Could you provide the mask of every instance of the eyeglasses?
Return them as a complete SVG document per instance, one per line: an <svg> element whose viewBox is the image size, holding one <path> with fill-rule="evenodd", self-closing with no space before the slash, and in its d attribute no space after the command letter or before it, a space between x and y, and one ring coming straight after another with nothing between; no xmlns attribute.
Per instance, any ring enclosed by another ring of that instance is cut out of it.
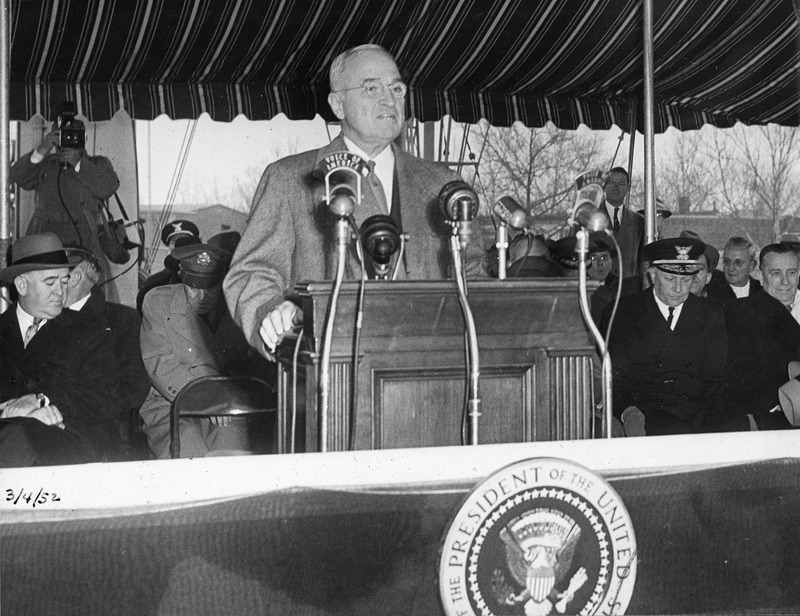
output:
<svg viewBox="0 0 800 616"><path fill-rule="evenodd" d="M383 96L387 88L394 99L401 99L407 94L407 85L401 81L395 82L387 86L379 80L368 80L358 86L350 88L346 88L335 91L335 93L363 89L365 95L369 98L375 99Z"/></svg>

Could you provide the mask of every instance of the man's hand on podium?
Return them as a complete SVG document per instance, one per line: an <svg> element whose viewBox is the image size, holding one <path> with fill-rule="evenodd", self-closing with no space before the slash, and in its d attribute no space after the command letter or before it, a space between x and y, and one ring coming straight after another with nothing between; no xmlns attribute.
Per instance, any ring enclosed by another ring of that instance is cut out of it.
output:
<svg viewBox="0 0 800 616"><path fill-rule="evenodd" d="M262 321L259 333L265 345L269 359L275 360L275 352L277 345L281 342L285 335L293 329L296 325L301 325L303 318L303 312L297 305L290 301L286 300L268 314Z"/></svg>

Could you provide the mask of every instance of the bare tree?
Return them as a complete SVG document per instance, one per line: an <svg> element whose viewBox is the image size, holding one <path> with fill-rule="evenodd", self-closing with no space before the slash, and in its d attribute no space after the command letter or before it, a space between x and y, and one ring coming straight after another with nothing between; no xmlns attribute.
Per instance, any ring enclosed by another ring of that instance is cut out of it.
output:
<svg viewBox="0 0 800 616"><path fill-rule="evenodd" d="M707 143L706 155L713 163L716 169L713 196L720 204L720 211L737 220L743 235L758 245L780 240L783 231L782 222L783 216L796 214L796 196L800 190L798 175L800 168L800 134L796 127L785 127L773 125L749 127L738 125L731 129L711 131L712 136ZM758 233L758 228L752 223L755 218L768 218L772 233L768 236Z"/></svg>
<svg viewBox="0 0 800 616"><path fill-rule="evenodd" d="M574 179L587 170L603 168L600 139L596 134L588 131L569 131L559 129L552 125L533 129L525 127L519 123L507 128L492 127L486 122L481 122L477 127L477 137L472 140L472 150L481 152L474 183L484 203L493 203L503 195L509 195L529 210L533 217L549 214L564 214L565 219L574 198Z"/></svg>
<svg viewBox="0 0 800 616"><path fill-rule="evenodd" d="M656 179L656 190L658 197L681 213L688 213L692 210L708 210L714 207L711 201L714 184L712 177L716 171L708 158L703 152L704 135L699 131L675 134L671 147L660 159L658 169L659 173Z"/></svg>

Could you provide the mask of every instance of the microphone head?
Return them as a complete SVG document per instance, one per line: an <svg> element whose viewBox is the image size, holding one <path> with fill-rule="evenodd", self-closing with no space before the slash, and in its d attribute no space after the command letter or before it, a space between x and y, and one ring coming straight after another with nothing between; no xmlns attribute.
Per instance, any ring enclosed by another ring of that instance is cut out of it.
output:
<svg viewBox="0 0 800 616"><path fill-rule="evenodd" d="M472 220L476 216L478 209L478 198L471 186L462 180L453 180L445 185L440 192L438 199L440 208L447 219L454 222L467 222Z"/></svg>
<svg viewBox="0 0 800 616"><path fill-rule="evenodd" d="M529 216L527 211L511 197L506 195L502 197L494 204L493 211L498 217L510 227L516 230L524 229L528 227Z"/></svg>
<svg viewBox="0 0 800 616"><path fill-rule="evenodd" d="M371 256L375 265L384 265L388 264L393 254L400 248L400 233L394 221L388 215L374 215L364 221L360 229L361 240L365 251Z"/></svg>
<svg viewBox="0 0 800 616"><path fill-rule="evenodd" d="M591 232L609 231L609 220L601 211L594 206L594 202L590 201L583 201L576 204L572 214L570 224L577 224Z"/></svg>
<svg viewBox="0 0 800 616"><path fill-rule="evenodd" d="M369 174L369 168L366 162L356 154L349 152L334 152L321 160L312 175L324 179L326 187L326 201L332 214L342 217L351 216L360 200L360 187L361 179Z"/></svg>

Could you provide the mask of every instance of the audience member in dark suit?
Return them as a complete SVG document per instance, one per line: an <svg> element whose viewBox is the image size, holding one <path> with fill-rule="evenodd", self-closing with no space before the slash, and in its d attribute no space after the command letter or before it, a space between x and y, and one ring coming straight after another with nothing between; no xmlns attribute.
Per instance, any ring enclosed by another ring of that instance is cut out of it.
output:
<svg viewBox="0 0 800 616"><path fill-rule="evenodd" d="M180 283L178 273L179 265L177 260L171 255L175 248L201 242L199 231L195 224L187 220L176 220L169 223L162 229L161 238L163 244L169 248L170 252L164 259L164 269L151 275L140 284L136 302L136 309L141 315L144 297L151 289L161 286Z"/></svg>
<svg viewBox="0 0 800 616"><path fill-rule="evenodd" d="M600 207L600 211L608 216L609 222L608 228L613 232L619 246L619 254L615 254L613 272L617 276L623 279L638 276L638 266L644 239L644 217L637 213L626 201L630 187L630 179L627 171L621 167L614 167L608 172L604 186L605 198Z"/></svg>
<svg viewBox="0 0 800 616"><path fill-rule="evenodd" d="M95 254L84 249L67 247L66 251L68 256L76 256L82 259L71 271L65 298L65 305L71 310L89 315L105 324L110 333L112 347L117 364L119 383L117 390L120 401L119 416L122 421L121 426L124 430L121 436L125 437L129 436L132 416L138 418L138 412L150 389L150 381L142 361L139 340L141 317L134 308L105 300L102 291L98 286L103 274L102 264Z"/></svg>
<svg viewBox="0 0 800 616"><path fill-rule="evenodd" d="M791 311L798 303L798 279L800 275L800 263L793 247L783 244L771 244L763 248L759 255L764 289L740 301L725 304L725 314L729 344L727 366L729 386L726 398L733 429L748 429L747 415L751 415L758 429L780 429L792 427L778 407L778 388L788 380L787 366L791 360L800 360L800 326Z"/></svg>
<svg viewBox="0 0 800 616"><path fill-rule="evenodd" d="M234 247L230 240L238 240L239 233L230 232L210 238L206 244L197 244L176 249L174 255L179 261L182 284L163 286L152 290L145 299L141 336L142 357L152 384L151 390L140 411L150 446L157 458L167 458L169 453L170 404L186 384L202 376L250 374L263 377L273 366L252 349L231 317L222 294L221 287ZM201 457L214 450L247 450L251 448L247 419L226 417L202 418L183 417L180 422L181 457Z"/></svg>
<svg viewBox="0 0 800 616"><path fill-rule="evenodd" d="M692 278L698 267L697 260L705 248L700 240L671 238L656 241L645 246L643 255L651 264L649 272L653 284L652 288L621 300L610 336L609 348L613 365L613 411L621 419L627 435L648 435L694 433L715 429L723 410L725 385L724 370L727 347L724 319L720 310L690 293ZM604 332L610 315L610 305L606 310L601 328Z"/></svg>
<svg viewBox="0 0 800 616"><path fill-rule="evenodd" d="M618 286L618 278L611 275L613 257L616 253L616 248L600 234L592 234L589 249L589 268L587 272L587 278L602 283L592 294L590 303L592 318L596 324L599 324L606 306L615 300Z"/></svg>
<svg viewBox="0 0 800 616"><path fill-rule="evenodd" d="M707 284L707 296L723 304L733 299L751 296L761 289L761 283L750 275L756 266L755 249L752 243L745 238L736 236L729 239L724 248L722 257L723 271L723 277L716 276Z"/></svg>
<svg viewBox="0 0 800 616"><path fill-rule="evenodd" d="M91 462L114 457L118 443L114 413L118 404L116 393L118 378L108 335L103 324L84 315L62 308L70 270L78 261L77 257L67 257L61 242L54 233L43 233L20 238L12 245L10 266L0 272L0 282L14 285L19 296L16 304L0 316L0 466L21 466Z"/></svg>
<svg viewBox="0 0 800 616"><path fill-rule="evenodd" d="M719 252L712 246L706 243L704 253L698 257L698 272L694 275L691 287L691 293L699 297L708 299L707 286L712 281L712 276L719 262ZM702 241L702 238L695 232L688 230L683 230L678 238L694 238ZM711 299L714 303L721 307L721 303L712 298Z"/></svg>

